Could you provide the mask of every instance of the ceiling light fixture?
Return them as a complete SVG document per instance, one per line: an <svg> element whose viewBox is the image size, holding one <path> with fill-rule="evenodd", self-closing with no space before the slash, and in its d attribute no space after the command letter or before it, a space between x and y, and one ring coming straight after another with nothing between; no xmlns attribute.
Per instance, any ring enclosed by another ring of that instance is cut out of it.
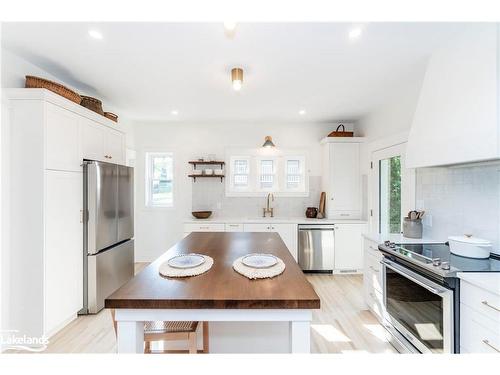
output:
<svg viewBox="0 0 500 375"><path fill-rule="evenodd" d="M362 29L358 27L350 30L348 35L351 40L352 40L356 39L360 37L362 33Z"/></svg>
<svg viewBox="0 0 500 375"><path fill-rule="evenodd" d="M103 37L102 33L96 30L89 30L88 33L92 38L100 40L104 38Z"/></svg>
<svg viewBox="0 0 500 375"><path fill-rule="evenodd" d="M176 116L177 115L179 114L178 110L173 110L172 109L171 114Z"/></svg>
<svg viewBox="0 0 500 375"><path fill-rule="evenodd" d="M236 29L237 23L232 21L225 21L224 23L224 27L226 31L231 32L232 32Z"/></svg>
<svg viewBox="0 0 500 375"><path fill-rule="evenodd" d="M243 81L243 69L239 68L233 68L231 71L231 76L233 89L236 91L238 91L241 89Z"/></svg>
<svg viewBox="0 0 500 375"><path fill-rule="evenodd" d="M275 147L275 145L272 140L272 137L270 136L266 136L265 139L265 141L262 147L267 148L271 148Z"/></svg>
<svg viewBox="0 0 500 375"><path fill-rule="evenodd" d="M299 110L299 115L301 115L301 116L306 114L306 111L303 109Z"/></svg>

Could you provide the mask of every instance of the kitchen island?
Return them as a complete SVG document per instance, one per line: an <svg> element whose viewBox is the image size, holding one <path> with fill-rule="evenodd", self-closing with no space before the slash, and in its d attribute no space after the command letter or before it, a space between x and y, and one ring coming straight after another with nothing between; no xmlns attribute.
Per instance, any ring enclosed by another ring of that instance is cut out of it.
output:
<svg viewBox="0 0 500 375"><path fill-rule="evenodd" d="M294 353L310 353L310 322L312 318L312 309L320 309L320 299L300 269L278 234L274 233L208 232L194 232L175 245L131 280L106 299L105 306L116 310L116 318L118 329L118 353L143 352L143 321L193 321L226 322L231 328L218 328L219 332L226 331L226 345L229 337L234 337L236 341L245 339L243 331L240 336L234 330L237 326L231 322L259 322L263 332L257 332L262 342L273 340L287 343L286 351ZM271 279L250 280L234 271L232 267L234 260L244 255L257 252L270 253L282 259L286 266L285 272ZM201 275L187 278L167 278L159 275L159 267L165 261L178 254L186 254L194 252L207 255L214 259L214 265L209 271ZM287 332L271 325L275 323L282 326L284 322L288 325ZM286 333L286 337L266 337L270 332L277 332L282 336ZM259 329L259 323L252 330Z"/></svg>

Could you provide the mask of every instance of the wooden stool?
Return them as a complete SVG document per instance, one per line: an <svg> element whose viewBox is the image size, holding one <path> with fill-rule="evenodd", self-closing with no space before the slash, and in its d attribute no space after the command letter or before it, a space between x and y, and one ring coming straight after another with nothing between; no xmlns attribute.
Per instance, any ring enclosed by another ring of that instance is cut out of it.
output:
<svg viewBox="0 0 500 375"><path fill-rule="evenodd" d="M198 353L197 348L197 329L200 322L184 321L156 321L152 322L144 322L144 338L145 346L144 353L175 353L180 351L169 350L151 352L151 342L160 341L176 341L185 340L189 342L189 347L187 350L179 352L187 352L191 354ZM208 322L203 322L202 331L203 329L203 353L209 353L209 341ZM111 314L114 326L115 333L116 335L117 324L115 317L115 313L114 309L111 309Z"/></svg>

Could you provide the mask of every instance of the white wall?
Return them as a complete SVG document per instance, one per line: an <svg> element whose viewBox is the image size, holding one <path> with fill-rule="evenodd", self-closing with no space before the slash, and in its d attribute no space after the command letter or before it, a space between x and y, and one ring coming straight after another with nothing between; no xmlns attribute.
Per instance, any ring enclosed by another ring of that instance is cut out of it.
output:
<svg viewBox="0 0 500 375"><path fill-rule="evenodd" d="M493 162L476 165L466 165L454 167L426 168L417 169L416 187L417 207L426 211L427 220L423 220L424 230L429 237L439 240L446 241L449 236L455 235L472 234L476 237L487 239L493 243L493 251L500 254L500 162Z"/></svg>
<svg viewBox="0 0 500 375"><path fill-rule="evenodd" d="M215 153L219 159L224 157L226 148L253 148L263 144L265 135L271 135L277 147L306 149L309 154L308 164L311 176L321 176L321 158L319 141L331 131L333 126L325 124L318 125L308 124L197 124L172 123L135 123L135 141L137 154L136 173L136 261L149 261L155 259L182 237L182 223L184 219L189 219L192 208L193 180L187 177L191 168L187 162L199 156L204 156ZM145 155L147 151L174 152L174 208L158 209L145 208L145 173ZM214 179L211 183L220 185L220 180ZM255 212L248 212L249 216L255 215ZM301 202L303 198L295 198Z"/></svg>

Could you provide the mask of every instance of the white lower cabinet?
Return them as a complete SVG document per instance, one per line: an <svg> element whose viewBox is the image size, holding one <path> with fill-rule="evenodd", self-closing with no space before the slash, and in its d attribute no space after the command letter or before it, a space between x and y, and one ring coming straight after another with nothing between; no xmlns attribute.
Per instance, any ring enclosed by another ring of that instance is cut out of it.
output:
<svg viewBox="0 0 500 375"><path fill-rule="evenodd" d="M363 223L350 223L346 224L335 224L335 246L334 267L335 271L342 272L355 272L363 270L363 257L362 234L366 230L366 225Z"/></svg>
<svg viewBox="0 0 500 375"><path fill-rule="evenodd" d="M201 224L193 223L188 223L184 224L184 232L186 233L197 232L224 232L225 230L225 224L221 223L199 223Z"/></svg>
<svg viewBox="0 0 500 375"><path fill-rule="evenodd" d="M378 244L375 242L364 238L363 243L363 291L365 302L369 308L382 323L384 314L382 275L382 267L380 263L383 257L381 253L378 250Z"/></svg>
<svg viewBox="0 0 500 375"><path fill-rule="evenodd" d="M205 223L185 223L183 234L184 237L188 235L192 232L270 232L274 232L278 233L294 258L297 262L297 224L289 223Z"/></svg>
<svg viewBox="0 0 500 375"><path fill-rule="evenodd" d="M244 232L244 224L240 223L226 223L225 226L225 231L228 232Z"/></svg>
<svg viewBox="0 0 500 375"><path fill-rule="evenodd" d="M298 261L297 238L298 234L297 233L297 224L271 224L271 231L279 234L295 260Z"/></svg>
<svg viewBox="0 0 500 375"><path fill-rule="evenodd" d="M289 250L293 257L296 261L298 260L297 245L297 224L279 223L250 223L244 225L245 232L274 232L278 233Z"/></svg>
<svg viewBox="0 0 500 375"><path fill-rule="evenodd" d="M491 284L491 290L487 290L463 280L461 280L460 301L460 353L500 353L500 288L498 282Z"/></svg>
<svg viewBox="0 0 500 375"><path fill-rule="evenodd" d="M46 184L45 207L46 207L45 242L44 256L43 260L44 266L44 335L49 336L74 317L83 305L83 248L82 215L82 190L83 184L81 172L45 171Z"/></svg>

